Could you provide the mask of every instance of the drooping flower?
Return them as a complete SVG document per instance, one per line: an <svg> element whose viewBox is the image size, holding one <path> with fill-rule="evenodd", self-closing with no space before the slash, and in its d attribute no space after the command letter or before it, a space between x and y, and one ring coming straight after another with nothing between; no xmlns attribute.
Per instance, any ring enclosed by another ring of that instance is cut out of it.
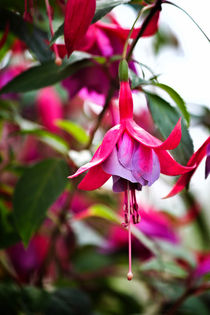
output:
<svg viewBox="0 0 210 315"><path fill-rule="evenodd" d="M118 72L119 61L115 61L110 63L108 67L97 63L93 67L84 68L63 81L63 85L68 92L71 99L78 93L83 99L87 99L99 105L103 106L110 87L110 79L116 79ZM121 55L130 29L123 28L112 15L108 15L112 23L104 23L100 21L90 25L83 39L77 49L91 54L105 57L108 59L115 55ZM143 37L151 36L155 34L158 28L159 14L159 10L150 22L148 26L143 33ZM65 47L60 45L58 47L61 57L64 57L66 53ZM140 28L136 28L133 32L131 38L134 39L140 30ZM133 61L128 64L132 70L136 72ZM99 76L101 80L97 80ZM118 96L116 92L114 96Z"/></svg>
<svg viewBox="0 0 210 315"><path fill-rule="evenodd" d="M191 179L191 178L201 162L206 155L206 158L205 178L207 178L210 172L210 137L207 138L207 139L202 145L192 156L186 165L190 167L194 165L193 169L180 177L170 192L165 198L171 197L177 194L182 191L186 186L187 188Z"/></svg>
<svg viewBox="0 0 210 315"><path fill-rule="evenodd" d="M72 52L78 48L94 16L95 11L96 7L96 0L68 0L66 6L65 12L64 31L64 36L66 48L69 56Z"/></svg>
<svg viewBox="0 0 210 315"><path fill-rule="evenodd" d="M153 136L137 125L133 120L133 103L132 96L128 79L124 79L120 84L119 106L120 114L120 123L112 128L106 133L102 142L90 162L79 168L77 172L68 178L73 178L87 171L89 171L77 187L84 190L93 190L101 187L112 175L113 181L113 192L124 192L124 227L128 226L129 234L129 268L128 279L131 280L133 276L131 270L131 232L130 227L131 219L134 224L139 223L140 215L135 193L136 190L141 190L143 186L151 186L159 177L161 173L173 176L186 173L193 169L193 167L186 167L181 165L174 160L167 150L171 150L177 147L181 139L181 120L180 118L175 127L167 139L163 142Z"/></svg>

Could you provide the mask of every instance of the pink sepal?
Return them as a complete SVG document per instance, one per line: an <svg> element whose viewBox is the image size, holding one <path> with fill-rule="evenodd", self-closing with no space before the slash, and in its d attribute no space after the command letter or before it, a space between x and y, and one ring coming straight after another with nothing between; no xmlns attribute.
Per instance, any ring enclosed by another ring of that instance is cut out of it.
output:
<svg viewBox="0 0 210 315"><path fill-rule="evenodd" d="M116 125L108 131L105 135L101 145L100 145L90 162L79 168L76 173L68 177L69 178L73 178L77 176L95 166L101 163L110 155L114 148L119 138L124 130L124 127L121 125Z"/></svg>
<svg viewBox="0 0 210 315"><path fill-rule="evenodd" d="M78 186L79 189L85 190L87 191L94 190L102 186L111 176L110 174L105 173L100 165L97 165L89 170L85 177L83 179Z"/></svg>

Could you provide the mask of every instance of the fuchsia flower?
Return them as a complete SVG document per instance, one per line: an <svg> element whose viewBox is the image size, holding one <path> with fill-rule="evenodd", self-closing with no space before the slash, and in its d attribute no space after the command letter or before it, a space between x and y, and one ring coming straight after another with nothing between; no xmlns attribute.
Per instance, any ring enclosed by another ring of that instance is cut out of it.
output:
<svg viewBox="0 0 210 315"><path fill-rule="evenodd" d="M50 87L48 87L39 91L37 95L37 104L39 116L42 123L45 128L50 131L54 133L57 133L59 129L56 125L56 120L62 119L63 115L62 104L60 99L54 88Z"/></svg>
<svg viewBox="0 0 210 315"><path fill-rule="evenodd" d="M65 12L64 31L64 36L66 48L69 56L74 50L78 49L80 42L83 38L94 16L96 7L96 0L68 0L66 6Z"/></svg>
<svg viewBox="0 0 210 315"><path fill-rule="evenodd" d="M194 165L194 166L190 172L188 172L180 177L170 192L165 198L171 197L177 194L183 190L184 188L188 186L191 179L191 178L199 165L204 157L206 156L206 158L205 178L207 178L210 172L210 137L207 138L207 139L202 145L191 157L187 164L190 167Z"/></svg>
<svg viewBox="0 0 210 315"><path fill-rule="evenodd" d="M159 177L161 173L174 176L191 171L193 167L186 167L181 165L174 160L167 150L171 150L177 147L181 139L181 118L167 139L163 142L153 136L137 125L133 120L133 102L129 82L123 80L120 84L119 106L120 114L120 123L112 128L106 133L102 142L90 162L79 168L77 172L68 178L73 178L87 171L89 171L77 187L84 190L93 190L101 187L112 175L113 181L113 191L118 192L124 192L124 226L128 226L129 232L129 267L128 280L131 280L133 276L131 270L131 232L130 228L131 218L134 224L139 223L140 219L140 215L136 199L135 190L142 190L142 186L151 186Z"/></svg>

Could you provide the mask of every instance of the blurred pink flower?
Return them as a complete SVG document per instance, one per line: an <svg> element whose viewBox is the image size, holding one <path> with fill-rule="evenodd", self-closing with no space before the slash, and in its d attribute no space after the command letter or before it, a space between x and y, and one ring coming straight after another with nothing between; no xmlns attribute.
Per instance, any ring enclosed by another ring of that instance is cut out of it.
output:
<svg viewBox="0 0 210 315"><path fill-rule="evenodd" d="M62 103L57 93L54 88L50 87L48 87L41 90L37 93L37 104L38 112L41 122L46 129L51 132L56 133L60 130L59 129L56 125L56 120L62 119L63 118L63 114Z"/></svg>
<svg viewBox="0 0 210 315"><path fill-rule="evenodd" d="M27 282L34 277L39 270L46 256L48 250L49 242L48 238L44 236L36 235L30 242L28 247L29 248L25 249L21 242L14 245L7 249L7 253L14 268L20 280L24 282Z"/></svg>
<svg viewBox="0 0 210 315"><path fill-rule="evenodd" d="M109 67L105 67L97 63L95 66L84 68L63 81L63 85L67 90L71 99L78 93L82 98L87 99L99 105L104 105L104 103L110 88L110 79L115 79L118 74L119 61L115 61L110 64ZM110 14L111 23L109 24L99 21L91 25L82 41L81 40L79 50L84 51L94 55L102 56L108 59L115 55L121 55L123 50L124 45L130 30L123 28ZM158 28L159 13L158 11L146 29L143 35L145 37L154 35ZM132 38L136 37L140 29L139 27L132 32ZM58 47L62 53L62 58L66 54L64 46ZM130 68L136 72L134 64L130 61ZM114 95L117 96L117 91Z"/></svg>

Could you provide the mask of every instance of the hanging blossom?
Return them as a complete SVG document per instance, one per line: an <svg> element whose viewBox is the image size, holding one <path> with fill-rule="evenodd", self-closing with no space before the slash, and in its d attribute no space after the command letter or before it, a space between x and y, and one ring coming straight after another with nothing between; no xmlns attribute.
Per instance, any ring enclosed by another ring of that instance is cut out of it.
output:
<svg viewBox="0 0 210 315"><path fill-rule="evenodd" d="M119 106L120 116L120 123L112 128L106 133L102 142L90 162L79 168L77 172L68 178L73 178L87 171L89 171L77 187L84 190L93 190L101 187L112 175L113 183L113 192L124 192L124 221L123 226L128 227L129 237L129 265L128 280L131 280L133 276L131 269L131 221L135 224L140 223L140 217L139 208L136 199L136 191L141 191L143 186L151 186L159 177L161 173L172 176L180 175L190 171L194 168L183 166L176 162L167 150L175 149L178 145L181 139L181 117L175 127L167 139L163 142L150 134L136 124L133 120L133 103L132 96L128 79L128 74L122 75L123 79L120 83Z"/></svg>

